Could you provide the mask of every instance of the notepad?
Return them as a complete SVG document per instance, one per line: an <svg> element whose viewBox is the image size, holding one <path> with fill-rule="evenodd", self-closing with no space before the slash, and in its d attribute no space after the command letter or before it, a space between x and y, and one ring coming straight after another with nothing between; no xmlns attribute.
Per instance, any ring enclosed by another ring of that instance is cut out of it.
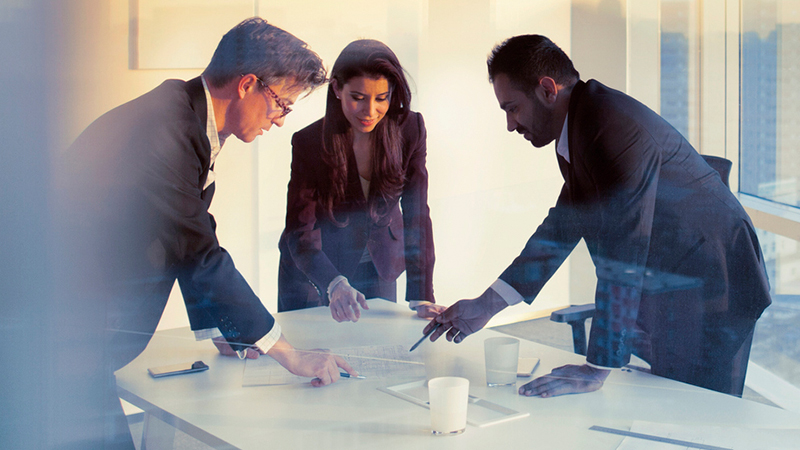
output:
<svg viewBox="0 0 800 450"><path fill-rule="evenodd" d="M470 395L468 400L467 423L477 427L484 427L530 416L528 412L520 412L475 396ZM427 380L420 380L412 382L385 387L378 387L379 390L419 406L429 409L428 396Z"/></svg>
<svg viewBox="0 0 800 450"><path fill-rule="evenodd" d="M367 380L398 381L422 378L426 376L424 363L419 355L411 354L399 344L389 346L367 346L333 349L329 352L342 356L360 375L365 376ZM311 378L293 375L272 358L263 357L246 361L242 384L244 387L272 385L301 384L310 382Z"/></svg>

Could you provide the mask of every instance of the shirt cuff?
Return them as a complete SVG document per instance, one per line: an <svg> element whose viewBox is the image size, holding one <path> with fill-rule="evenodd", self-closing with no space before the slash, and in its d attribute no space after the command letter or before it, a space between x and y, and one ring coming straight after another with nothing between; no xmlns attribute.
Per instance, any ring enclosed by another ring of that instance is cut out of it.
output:
<svg viewBox="0 0 800 450"><path fill-rule="evenodd" d="M348 284L349 286L349 283L347 283L347 279L346 277L342 275L338 275L330 282L327 288L327 296L329 300L330 298L333 290L340 282L344 282Z"/></svg>
<svg viewBox="0 0 800 450"><path fill-rule="evenodd" d="M596 369L608 370L612 370L619 369L618 367L608 367L595 364L591 363L587 360L586 363L589 366Z"/></svg>
<svg viewBox="0 0 800 450"><path fill-rule="evenodd" d="M195 338L198 341L210 339L214 338L223 337L222 333L220 332L218 328L214 327L215 328L210 328L198 330L194 330Z"/></svg>
<svg viewBox="0 0 800 450"><path fill-rule="evenodd" d="M263 354L270 350L280 338L282 331L280 326L276 321L271 330L263 337L252 346L259 350ZM199 330L194 330L195 337L197 341L215 338L224 337L217 327ZM241 351L239 350L236 351L240 359L244 359L246 356L246 349Z"/></svg>
<svg viewBox="0 0 800 450"><path fill-rule="evenodd" d="M280 339L282 332L281 328L277 320L270 331L266 335L256 342L253 346L257 348L262 354L266 354L275 344Z"/></svg>
<svg viewBox="0 0 800 450"><path fill-rule="evenodd" d="M433 304L432 302L420 300L409 300L408 303L410 309L415 311L418 306L426 304Z"/></svg>
<svg viewBox="0 0 800 450"><path fill-rule="evenodd" d="M512 287L507 283L501 279L498 279L489 287L493 290L510 306L512 306L521 302L524 301L524 297L520 294Z"/></svg>

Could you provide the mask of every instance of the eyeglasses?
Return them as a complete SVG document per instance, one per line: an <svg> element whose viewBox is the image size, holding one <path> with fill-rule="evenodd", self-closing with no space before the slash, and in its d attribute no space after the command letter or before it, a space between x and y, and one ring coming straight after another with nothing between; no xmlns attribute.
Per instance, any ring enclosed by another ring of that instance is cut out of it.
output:
<svg viewBox="0 0 800 450"><path fill-rule="evenodd" d="M283 100L279 98L277 94L265 83L259 78L257 79L261 85L271 97L275 102L282 110L282 114L278 118L282 118L288 115L292 110Z"/></svg>

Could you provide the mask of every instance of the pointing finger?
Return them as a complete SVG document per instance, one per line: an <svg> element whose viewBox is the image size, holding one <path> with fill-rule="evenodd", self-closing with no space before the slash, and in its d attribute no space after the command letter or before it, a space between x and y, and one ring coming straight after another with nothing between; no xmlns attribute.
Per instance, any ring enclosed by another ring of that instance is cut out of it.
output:
<svg viewBox="0 0 800 450"><path fill-rule="evenodd" d="M363 309L368 310L369 308L364 295L360 292L358 292L357 299L358 303L360 304Z"/></svg>
<svg viewBox="0 0 800 450"><path fill-rule="evenodd" d="M343 369L348 373L353 376L358 376L358 373L345 359L338 355L333 355L335 362L337 366Z"/></svg>

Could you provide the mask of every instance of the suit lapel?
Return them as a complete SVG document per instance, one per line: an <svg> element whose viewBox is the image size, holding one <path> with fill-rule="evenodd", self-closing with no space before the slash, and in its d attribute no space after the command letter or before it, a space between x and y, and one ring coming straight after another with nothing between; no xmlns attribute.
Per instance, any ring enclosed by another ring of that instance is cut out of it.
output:
<svg viewBox="0 0 800 450"><path fill-rule="evenodd" d="M571 179L569 167L570 164L560 155L556 152L557 161L564 180L568 187L571 186Z"/></svg>
<svg viewBox="0 0 800 450"><path fill-rule="evenodd" d="M569 188L571 200L576 201L575 195L577 190L575 175L577 169L583 162L581 153L582 149L578 148L579 140L575 138L578 128L580 124L575 122L575 118L578 116L577 109L577 105L585 87L585 83L579 80L573 88L570 97L570 102L568 112L568 122L567 127L568 131L567 135L570 160L569 164L562 156L558 155L558 161L561 172L567 186Z"/></svg>

